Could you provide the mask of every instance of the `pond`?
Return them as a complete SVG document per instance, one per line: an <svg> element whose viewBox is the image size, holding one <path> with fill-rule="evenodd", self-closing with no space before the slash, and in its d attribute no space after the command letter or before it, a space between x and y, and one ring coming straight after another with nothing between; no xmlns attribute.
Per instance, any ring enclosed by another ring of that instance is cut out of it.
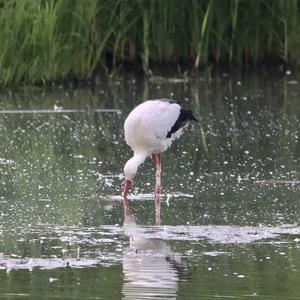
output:
<svg viewBox="0 0 300 300"><path fill-rule="evenodd" d="M70 88L55 86L48 90L29 90L1 93L0 100L0 299L208 299L217 298L300 299L300 200L300 148L299 144L300 124L300 88L297 77L288 73L279 77L267 73L243 75L226 73L189 79L172 77L154 77L150 80L143 80L132 77L101 81L96 87ZM132 153L123 138L123 123L130 110L144 99L169 98L178 100L186 107L193 110L200 122L186 129L184 134L162 157L161 225L156 227L153 195L155 168L154 162L149 159L140 167L129 196L131 214L125 224L122 203L123 166Z"/></svg>

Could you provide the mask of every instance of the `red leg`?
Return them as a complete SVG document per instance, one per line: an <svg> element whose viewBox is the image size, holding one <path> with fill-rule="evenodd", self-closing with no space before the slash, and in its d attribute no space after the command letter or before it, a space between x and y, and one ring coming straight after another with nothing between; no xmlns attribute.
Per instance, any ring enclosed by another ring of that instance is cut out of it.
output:
<svg viewBox="0 0 300 300"><path fill-rule="evenodd" d="M130 216L130 211L127 197L125 197L123 198L124 214L124 222L125 224Z"/></svg>
<svg viewBox="0 0 300 300"><path fill-rule="evenodd" d="M156 166L156 175L155 194L155 205L156 221L156 225L160 225L160 201L161 183L161 153L158 153L153 155L153 159L155 160Z"/></svg>
<svg viewBox="0 0 300 300"><path fill-rule="evenodd" d="M160 225L161 224L160 213L160 194L156 194L155 199L155 220L156 225Z"/></svg>

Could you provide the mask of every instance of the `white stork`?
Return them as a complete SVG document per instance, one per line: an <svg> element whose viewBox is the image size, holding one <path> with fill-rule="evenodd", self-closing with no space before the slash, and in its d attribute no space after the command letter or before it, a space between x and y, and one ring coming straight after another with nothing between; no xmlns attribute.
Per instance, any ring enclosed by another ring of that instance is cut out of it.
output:
<svg viewBox="0 0 300 300"><path fill-rule="evenodd" d="M180 104L173 100L167 99L158 99L156 100L149 100L135 107L129 114L124 124L125 138L126 143L130 146L134 153L133 157L126 162L124 169L125 179L123 195L126 200L130 186L139 166L143 163L148 156L153 158L156 164L156 183L155 188L156 208L159 208L160 181L161 173L161 153L167 150L167 149L177 137L178 139L182 133L183 128L187 125L189 121L194 121L198 122L191 111L183 108ZM129 208L124 203L126 211Z"/></svg>

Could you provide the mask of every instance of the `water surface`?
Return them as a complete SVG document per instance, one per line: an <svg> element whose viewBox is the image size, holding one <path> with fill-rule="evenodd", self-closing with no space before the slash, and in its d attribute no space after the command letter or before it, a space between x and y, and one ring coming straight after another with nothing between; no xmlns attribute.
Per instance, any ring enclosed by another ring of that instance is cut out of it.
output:
<svg viewBox="0 0 300 300"><path fill-rule="evenodd" d="M0 94L0 297L8 299L205 299L219 298L300 299L300 233L299 218L300 212L299 139L300 91L297 77L292 75L276 78L269 74L244 76L223 74L212 78L201 77L188 81L172 77L155 78L149 81L138 80L134 78L106 81L93 88L76 89L56 87L48 91L28 91ZM122 167L131 154L123 139L123 123L129 111L144 99L168 97L179 100L194 111L200 122L186 130L185 134L163 156L161 226L155 226L153 194L154 180L154 163L150 160L146 161L137 174L130 198L131 217L124 223L122 199Z"/></svg>

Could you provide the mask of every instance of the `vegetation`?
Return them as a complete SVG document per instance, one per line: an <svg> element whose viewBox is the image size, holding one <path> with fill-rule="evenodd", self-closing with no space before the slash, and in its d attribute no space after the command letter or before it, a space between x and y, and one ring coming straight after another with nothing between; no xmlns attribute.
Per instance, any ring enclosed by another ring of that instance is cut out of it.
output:
<svg viewBox="0 0 300 300"><path fill-rule="evenodd" d="M204 65L219 64L233 64L241 66L269 61L299 65L300 61L300 2L296 0L258 0L254 1L246 0L124 0L21 0L0 0L0 85L8 85L46 83L51 81L72 79L85 80L92 78L97 72L108 72L129 64L142 69L147 74L153 66L177 65L181 70L196 71Z"/></svg>

